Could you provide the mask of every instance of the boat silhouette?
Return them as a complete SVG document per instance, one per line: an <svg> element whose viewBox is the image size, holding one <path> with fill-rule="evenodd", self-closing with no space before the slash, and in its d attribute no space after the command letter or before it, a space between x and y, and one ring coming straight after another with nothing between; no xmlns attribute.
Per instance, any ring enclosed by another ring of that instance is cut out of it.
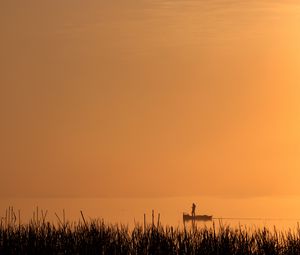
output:
<svg viewBox="0 0 300 255"><path fill-rule="evenodd" d="M186 221L212 221L212 217L214 216L210 215L192 215L185 213L183 213L183 219L184 223Z"/></svg>

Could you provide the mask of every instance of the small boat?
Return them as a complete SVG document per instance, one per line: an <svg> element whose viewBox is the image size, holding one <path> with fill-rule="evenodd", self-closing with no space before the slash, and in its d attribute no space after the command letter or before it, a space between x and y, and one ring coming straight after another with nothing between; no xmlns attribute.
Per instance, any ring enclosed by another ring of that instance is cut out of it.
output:
<svg viewBox="0 0 300 255"><path fill-rule="evenodd" d="M183 213L183 219L184 223L186 221L212 221L212 217L214 216L210 215L196 215L194 216L189 214Z"/></svg>

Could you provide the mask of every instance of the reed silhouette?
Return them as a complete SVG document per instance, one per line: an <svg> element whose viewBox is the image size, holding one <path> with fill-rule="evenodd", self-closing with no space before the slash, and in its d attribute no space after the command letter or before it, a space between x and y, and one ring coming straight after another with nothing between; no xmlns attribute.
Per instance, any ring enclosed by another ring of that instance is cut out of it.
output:
<svg viewBox="0 0 300 255"><path fill-rule="evenodd" d="M6 211L6 216L1 218L0 233L0 254L135 254L175 254L224 254L263 255L300 254L300 230L299 225L295 231L290 231L285 232L263 228L251 231L245 227L232 228L228 226L221 225L217 230L215 225L209 228L205 227L201 228L196 227L190 228L175 228L171 226L163 226L158 220L155 224L153 216L152 223L142 225L136 224L133 229L129 229L127 226L106 224L103 220L98 219L86 220L82 211L80 213L82 219L77 222L70 222L65 219L64 212L62 218L57 215L57 223L51 223L46 220L46 212L42 213L37 209L32 220L25 224L21 223L13 209L10 208L9 213Z"/></svg>

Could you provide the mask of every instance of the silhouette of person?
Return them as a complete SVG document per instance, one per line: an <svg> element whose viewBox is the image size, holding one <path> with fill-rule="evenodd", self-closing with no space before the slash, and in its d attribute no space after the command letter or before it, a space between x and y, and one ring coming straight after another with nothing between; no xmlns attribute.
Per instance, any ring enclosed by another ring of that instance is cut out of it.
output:
<svg viewBox="0 0 300 255"><path fill-rule="evenodd" d="M195 216L196 204L194 202L192 205L192 216Z"/></svg>

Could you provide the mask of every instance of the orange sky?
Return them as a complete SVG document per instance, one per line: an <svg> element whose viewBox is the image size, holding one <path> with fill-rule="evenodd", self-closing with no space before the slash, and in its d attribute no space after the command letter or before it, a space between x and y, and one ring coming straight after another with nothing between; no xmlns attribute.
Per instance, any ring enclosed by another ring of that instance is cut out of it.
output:
<svg viewBox="0 0 300 255"><path fill-rule="evenodd" d="M164 196L207 195L226 196L299 195L300 165L300 72L300 5L295 1L209 1L153 0L104 1L54 0L36 1L1 0L0 5L0 172L0 196Z"/></svg>

